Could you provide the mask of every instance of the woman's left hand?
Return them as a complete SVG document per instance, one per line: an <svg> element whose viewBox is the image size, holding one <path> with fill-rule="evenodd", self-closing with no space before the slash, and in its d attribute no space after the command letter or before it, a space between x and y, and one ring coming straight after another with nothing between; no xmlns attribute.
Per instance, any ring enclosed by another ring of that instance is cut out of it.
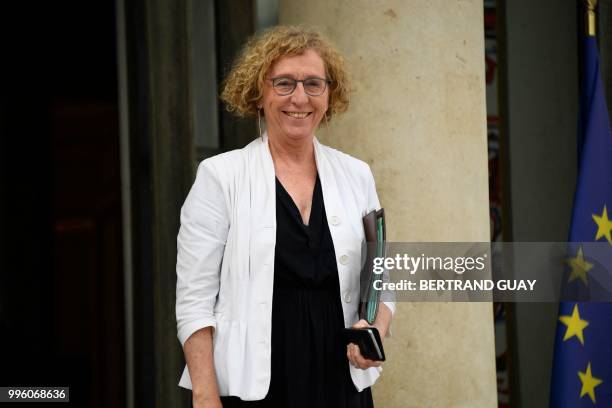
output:
<svg viewBox="0 0 612 408"><path fill-rule="evenodd" d="M382 364L380 361L371 360L363 357L360 351L359 346L353 343L349 343L347 346L347 357L349 361L354 367L362 369L366 369L372 367L378 367ZM375 327L370 325L367 321L362 319L357 322L352 328L356 328Z"/></svg>
<svg viewBox="0 0 612 408"><path fill-rule="evenodd" d="M362 319L352 326L352 328L376 327L379 332L381 340L383 342L390 325L392 313L390 309L385 304L380 302L378 314L374 325L370 325L366 320ZM358 346L352 342L347 345L347 357L350 363L356 368L365 369L372 367L379 367L382 363L379 361L371 360L363 357Z"/></svg>

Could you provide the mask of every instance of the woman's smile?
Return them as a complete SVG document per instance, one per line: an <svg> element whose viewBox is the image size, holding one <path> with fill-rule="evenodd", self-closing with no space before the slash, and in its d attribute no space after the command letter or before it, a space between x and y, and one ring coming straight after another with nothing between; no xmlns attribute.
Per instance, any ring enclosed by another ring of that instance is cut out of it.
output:
<svg viewBox="0 0 612 408"><path fill-rule="evenodd" d="M292 118L299 119L303 119L309 116L312 112L299 112L283 111L286 115Z"/></svg>

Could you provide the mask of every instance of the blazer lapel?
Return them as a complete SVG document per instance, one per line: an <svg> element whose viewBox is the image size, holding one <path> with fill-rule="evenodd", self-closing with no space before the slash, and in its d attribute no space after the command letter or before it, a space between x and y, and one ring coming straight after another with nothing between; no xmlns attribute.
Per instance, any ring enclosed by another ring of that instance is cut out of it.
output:
<svg viewBox="0 0 612 408"><path fill-rule="evenodd" d="M275 207L276 199L275 176L274 166L269 147L269 142L267 132L265 132L261 138L261 142L259 146L260 160L263 165L263 179L259 177L263 183L261 187L265 188L266 195L269 200L268 204L272 204L271 207L274 210L268 216L265 223L270 227L275 227L276 223L276 216Z"/></svg>
<svg viewBox="0 0 612 408"><path fill-rule="evenodd" d="M244 176L249 180L250 188L249 200L251 228L250 232L249 259L249 276L251 280L257 282L257 296L260 296L262 302L271 302L273 275L274 254L276 239L276 196L274 168L271 155L269 151L267 134L251 142L249 173Z"/></svg>
<svg viewBox="0 0 612 408"><path fill-rule="evenodd" d="M343 222L346 223L350 220L342 220L343 216L342 203L337 179L334 175L334 171L328 158L317 139L314 137L315 154L315 158L322 189L325 208L328 223L330 227L330 231L335 245L343 238L342 234L343 228L338 228Z"/></svg>

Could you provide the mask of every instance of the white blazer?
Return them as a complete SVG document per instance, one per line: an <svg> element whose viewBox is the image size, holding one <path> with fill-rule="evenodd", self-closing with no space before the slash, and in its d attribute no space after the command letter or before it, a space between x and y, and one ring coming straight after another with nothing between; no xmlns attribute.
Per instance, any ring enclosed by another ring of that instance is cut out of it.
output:
<svg viewBox="0 0 612 408"><path fill-rule="evenodd" d="M237 396L244 400L259 400L265 397L269 388L271 373L271 323L276 224L275 172L266 134L243 148L215 156L200 162L195 181L181 211L181 225L178 237L176 308L178 337L182 345L195 331L208 326L213 326L214 363L220 396ZM380 208L372 172L366 163L320 143L314 138L316 164L321 184L326 212L337 259L341 300L345 326L349 327L358 321L359 281L364 236L362 217L372 210ZM381 368L357 369L349 364L352 380L359 391L373 384L379 375ZM178 385L191 389L189 374L186 366ZM394 303L386 303L393 312Z"/></svg>

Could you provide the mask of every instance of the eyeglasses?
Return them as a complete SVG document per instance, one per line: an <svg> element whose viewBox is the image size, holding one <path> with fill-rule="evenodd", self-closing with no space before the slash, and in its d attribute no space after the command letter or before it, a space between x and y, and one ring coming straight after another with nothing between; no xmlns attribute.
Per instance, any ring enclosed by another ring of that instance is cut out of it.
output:
<svg viewBox="0 0 612 408"><path fill-rule="evenodd" d="M311 96L319 96L323 94L328 84L331 84L331 81L326 79L313 77L302 80L297 80L292 78L282 77L271 78L273 88L278 96L284 96L292 94L296 88L298 81L302 83L305 93Z"/></svg>

